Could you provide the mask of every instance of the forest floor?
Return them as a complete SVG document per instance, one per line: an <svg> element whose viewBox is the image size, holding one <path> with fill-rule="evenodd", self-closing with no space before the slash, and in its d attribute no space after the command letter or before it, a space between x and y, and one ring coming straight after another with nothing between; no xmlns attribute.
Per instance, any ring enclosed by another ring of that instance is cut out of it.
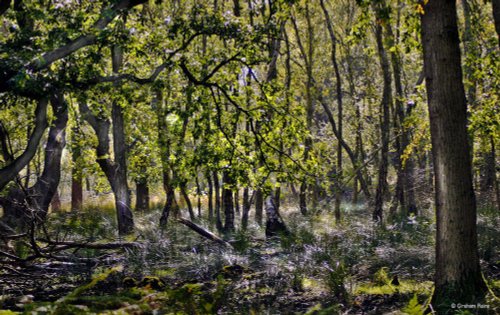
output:
<svg viewBox="0 0 500 315"><path fill-rule="evenodd" d="M157 229L160 214L158 210L136 216L137 232L123 241L136 242L139 246L117 250L101 250L85 248L74 248L51 259L40 259L22 268L4 267L0 272L1 295L0 300L0 314L24 313L31 314L325 314L402 314L420 314L432 291L434 226L429 212L420 217L401 220L397 223L378 226L372 223L370 214L362 207L344 206L345 221L336 226L332 213L326 211L314 213L305 218L292 206L288 205L281 211L292 235L269 240L265 238L264 229L255 224L226 238L233 247L226 247L202 237L186 227L172 220L166 230ZM113 233L116 229L112 212L92 209L77 216L70 214L52 214L48 228L55 240L102 243L113 241ZM500 296L500 255L497 244L500 237L500 216L492 211L484 210L479 214L478 227L482 270L494 294ZM487 303L490 314L499 313L500 301L490 293ZM201 220L199 224L214 232L215 227ZM23 249L21 243L16 249L21 256Z"/></svg>

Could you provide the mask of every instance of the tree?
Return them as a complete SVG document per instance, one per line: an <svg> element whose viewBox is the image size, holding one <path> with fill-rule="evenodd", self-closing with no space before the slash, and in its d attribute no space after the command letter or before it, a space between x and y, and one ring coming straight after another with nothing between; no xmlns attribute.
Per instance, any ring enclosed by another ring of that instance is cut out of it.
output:
<svg viewBox="0 0 500 315"><path fill-rule="evenodd" d="M472 171L467 130L467 115L465 91L462 81L462 73L455 1L433 0L423 4L422 25L422 40L424 55L424 65L430 120L432 147L435 177L435 202L437 223L435 288L432 300L432 307L439 313L448 312L451 303L456 302L472 304L482 300L486 291L486 286L481 275L479 263L476 226L476 205L472 182Z"/></svg>

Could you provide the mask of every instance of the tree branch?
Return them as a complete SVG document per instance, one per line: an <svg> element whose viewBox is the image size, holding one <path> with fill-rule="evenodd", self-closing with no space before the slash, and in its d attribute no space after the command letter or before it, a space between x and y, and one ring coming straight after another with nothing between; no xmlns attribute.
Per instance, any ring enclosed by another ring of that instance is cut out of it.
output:
<svg viewBox="0 0 500 315"><path fill-rule="evenodd" d="M47 120L47 110L48 100L45 98L38 102L35 112L35 127L30 137L26 148L23 153L10 164L0 170L0 190L2 190L9 182L15 178L18 174L31 160L35 154L44 132L48 125Z"/></svg>

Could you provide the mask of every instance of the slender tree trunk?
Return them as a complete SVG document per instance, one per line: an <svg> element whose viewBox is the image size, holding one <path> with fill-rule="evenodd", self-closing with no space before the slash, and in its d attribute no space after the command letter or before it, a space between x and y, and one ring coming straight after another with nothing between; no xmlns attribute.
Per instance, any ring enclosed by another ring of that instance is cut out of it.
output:
<svg viewBox="0 0 500 315"><path fill-rule="evenodd" d="M492 8L495 26L496 32L497 32L499 48L500 46L500 0L492 0Z"/></svg>
<svg viewBox="0 0 500 315"><path fill-rule="evenodd" d="M239 217L240 213L240 205L239 190L237 186L234 192L234 199L233 197L234 203L234 208L235 212Z"/></svg>
<svg viewBox="0 0 500 315"><path fill-rule="evenodd" d="M207 182L208 186L208 218L210 222L213 222L214 216L213 198L213 194L214 192L212 180L209 172L207 172L206 177Z"/></svg>
<svg viewBox="0 0 500 315"><path fill-rule="evenodd" d="M390 108L392 101L391 76L389 63L384 45L382 26L378 23L376 26L376 38L380 63L383 75L383 94L381 104L382 119L381 120L381 141L382 145L380 157L380 161L378 173L378 181L377 185L373 215L373 221L381 222L383 218L383 208L384 200L388 190L387 176L388 172L389 131L390 121Z"/></svg>
<svg viewBox="0 0 500 315"><path fill-rule="evenodd" d="M243 229L246 229L248 225L248 221L251 203L250 205L249 187L245 187L243 191L243 195L242 214L242 225Z"/></svg>
<svg viewBox="0 0 500 315"><path fill-rule="evenodd" d="M483 301L487 289L480 271L477 242L476 219L476 205L472 182L472 170L467 127L467 114L465 93L463 83L455 1L441 0L433 0L424 5L425 14L422 15L422 36L424 55L424 63L430 120L433 160L434 158L436 215L437 223L435 288L431 303L435 311L439 314L449 312L451 303L475 304Z"/></svg>
<svg viewBox="0 0 500 315"><path fill-rule="evenodd" d="M337 125L338 138L343 138L343 102L342 81L337 60L337 39L333 29L332 21L327 10L323 0L320 1L323 12L324 13L332 47L331 56L332 64L333 64L336 82L336 95L338 108ZM340 184L342 180L343 173L342 158L342 145L340 141L337 142L337 155L336 176L337 184L335 190L335 205L334 209L336 222L339 222L341 218L341 206L342 188Z"/></svg>
<svg viewBox="0 0 500 315"><path fill-rule="evenodd" d="M223 231L223 228L221 216L220 210L221 212L221 198L219 180L218 172L217 171L213 171L213 178L215 198L215 209L216 223L216 227L218 231Z"/></svg>
<svg viewBox="0 0 500 315"><path fill-rule="evenodd" d="M160 226L165 227L168 221L171 212L177 213L178 207L175 197L175 191L172 182L170 164L169 160L171 143L168 132L168 128L166 120L167 116L169 113L168 106L165 102L162 91L158 89L155 92L155 97L153 101L153 107L155 108L158 119L157 118L158 138L158 144L160 151L163 187L165 194L165 202L160 220Z"/></svg>
<svg viewBox="0 0 500 315"><path fill-rule="evenodd" d="M495 192L495 196L497 212L499 212L500 214L500 189L498 180L497 176L496 165L496 149L494 136L490 135L490 143L491 155L493 159L494 163L493 183Z"/></svg>
<svg viewBox="0 0 500 315"><path fill-rule="evenodd" d="M234 181L231 175L228 171L223 171L223 182L222 199L224 214L225 215L224 230L225 233L230 233L234 232L235 228L234 224L234 220L235 212L234 214L233 193L232 189L234 186Z"/></svg>
<svg viewBox="0 0 500 315"><path fill-rule="evenodd" d="M197 196L197 202L198 218L200 218L202 217L201 210L202 206L201 205L201 188L198 175L198 171L195 180Z"/></svg>
<svg viewBox="0 0 500 315"><path fill-rule="evenodd" d="M264 197L263 193L261 189L258 189L254 191L255 197L255 221L260 225L262 225L263 221L263 215L264 201Z"/></svg>
<svg viewBox="0 0 500 315"><path fill-rule="evenodd" d="M393 115L393 123L395 132L400 135L396 139L395 144L396 154L395 165L397 176L394 198L390 210L390 214L393 218L396 213L398 206L400 206L401 211L406 214L408 213L406 196L407 186L407 180L405 171L402 160L405 148L408 146L409 142L408 130L404 126L405 116L404 103L403 101L405 96L403 92L402 73L402 68L401 59L398 51L396 50L390 52L396 96L395 103L395 109ZM387 35L389 39L389 45L394 48L399 42L394 33L390 21L387 22Z"/></svg>
<svg viewBox="0 0 500 315"><path fill-rule="evenodd" d="M278 186L275 191L274 204L278 212L280 210L281 198L281 186Z"/></svg>
<svg viewBox="0 0 500 315"><path fill-rule="evenodd" d="M3 190L7 184L18 176L19 172L32 160L36 153L42 137L48 125L47 120L47 113L48 99L44 98L39 100L35 112L35 126L25 149L21 155L15 159L9 164L1 169L0 170L0 190Z"/></svg>
<svg viewBox="0 0 500 315"><path fill-rule="evenodd" d="M147 178L141 178L136 180L136 211L148 211L149 209L149 200L150 202L149 193L149 187Z"/></svg>
<svg viewBox="0 0 500 315"><path fill-rule="evenodd" d="M184 200L185 200L186 204L191 221L194 221L196 218L192 205L191 201L190 200L189 195L187 191L187 186L185 182L180 185L180 191L182 195Z"/></svg>
<svg viewBox="0 0 500 315"><path fill-rule="evenodd" d="M79 212L82 210L83 200L83 189L82 174L82 170L79 166L81 155L81 148L78 142L80 136L80 130L79 126L75 126L77 127L72 128L72 158L71 197L71 210L75 212Z"/></svg>

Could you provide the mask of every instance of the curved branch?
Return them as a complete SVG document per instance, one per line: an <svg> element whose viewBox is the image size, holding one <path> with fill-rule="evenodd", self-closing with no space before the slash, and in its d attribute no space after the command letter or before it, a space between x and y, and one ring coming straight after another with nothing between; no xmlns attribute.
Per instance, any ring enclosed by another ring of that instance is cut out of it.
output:
<svg viewBox="0 0 500 315"><path fill-rule="evenodd" d="M23 153L10 164L0 170L0 190L2 190L9 182L15 178L18 174L31 160L34 157L43 134L48 125L47 120L47 111L48 99L45 98L39 101L35 113L35 127L30 137L26 148Z"/></svg>

